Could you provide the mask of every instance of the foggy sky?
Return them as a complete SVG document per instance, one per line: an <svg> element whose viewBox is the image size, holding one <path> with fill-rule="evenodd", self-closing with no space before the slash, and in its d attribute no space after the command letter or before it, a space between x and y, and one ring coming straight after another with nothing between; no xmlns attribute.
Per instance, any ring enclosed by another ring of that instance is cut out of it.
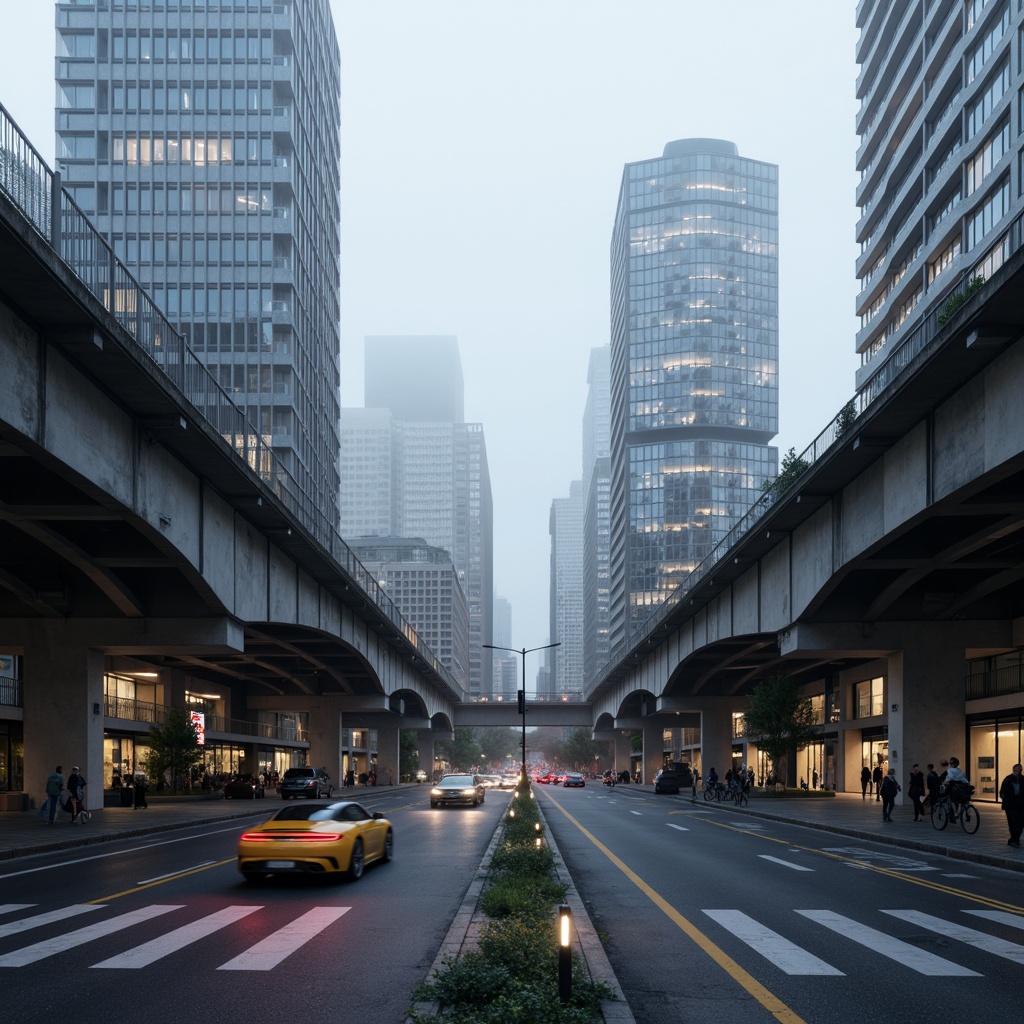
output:
<svg viewBox="0 0 1024 1024"><path fill-rule="evenodd" d="M855 2L846 0L331 0L342 56L342 405L361 406L363 337L372 334L453 334L459 339L465 380L466 419L484 424L494 500L494 587L512 603L512 646L533 647L548 642L549 507L581 474L581 429L590 348L609 343L609 243L623 164L660 155L668 140L708 136L736 142L741 155L779 164L780 395L778 448L803 450L853 393L855 316ZM0 0L0 100L52 167L54 147L54 13L49 0ZM526 674L531 687L541 656L531 655Z"/></svg>

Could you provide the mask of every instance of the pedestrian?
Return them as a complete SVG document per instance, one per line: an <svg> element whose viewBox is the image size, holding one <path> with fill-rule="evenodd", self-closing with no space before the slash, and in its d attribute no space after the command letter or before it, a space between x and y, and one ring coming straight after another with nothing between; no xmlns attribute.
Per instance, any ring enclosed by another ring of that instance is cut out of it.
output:
<svg viewBox="0 0 1024 1024"><path fill-rule="evenodd" d="M880 765L876 765L872 773L872 780L874 785L874 789L876 797L876 801L881 800L881 786L883 779L883 772Z"/></svg>
<svg viewBox="0 0 1024 1024"><path fill-rule="evenodd" d="M812 789L817 791L818 787L819 775L817 769L812 770Z"/></svg>
<svg viewBox="0 0 1024 1024"><path fill-rule="evenodd" d="M999 795L1002 802L1002 808L1006 815L1010 836L1007 844L1019 848L1021 844L1021 836L1024 831L1024 779L1022 779L1022 764L1013 764L1011 774L1005 777L1000 786Z"/></svg>
<svg viewBox="0 0 1024 1024"><path fill-rule="evenodd" d="M79 766L74 766L67 780L67 788L70 795L72 820L72 824L78 823L81 819L81 815L84 808L84 788L87 782L80 774Z"/></svg>
<svg viewBox="0 0 1024 1024"><path fill-rule="evenodd" d="M908 783L908 795L913 803L914 811L914 821L923 820L923 798L925 794L925 778L918 764L913 764Z"/></svg>
<svg viewBox="0 0 1024 1024"><path fill-rule="evenodd" d="M871 769L867 765L863 765L861 774L862 796L862 800L867 798L865 797L872 779Z"/></svg>
<svg viewBox="0 0 1024 1024"><path fill-rule="evenodd" d="M890 768L887 774L880 785L880 797L883 804L883 822L892 822L891 813L894 806L896 795L902 790L896 779L894 768Z"/></svg>
<svg viewBox="0 0 1024 1024"><path fill-rule="evenodd" d="M940 798L941 781L933 763L929 763L927 766L928 771L926 776L927 798L929 810L937 804Z"/></svg>
<svg viewBox="0 0 1024 1024"><path fill-rule="evenodd" d="M48 808L48 822L51 826L55 824L56 813L60 797L64 787L64 781L61 765L57 765L54 772L46 780L46 792Z"/></svg>
<svg viewBox="0 0 1024 1024"><path fill-rule="evenodd" d="M354 769L350 768L346 773L345 778L345 787L353 787L355 784L355 776Z"/></svg>
<svg viewBox="0 0 1024 1024"><path fill-rule="evenodd" d="M146 799L147 785L143 775L137 774L134 781L133 809L143 809L148 808L148 803Z"/></svg>

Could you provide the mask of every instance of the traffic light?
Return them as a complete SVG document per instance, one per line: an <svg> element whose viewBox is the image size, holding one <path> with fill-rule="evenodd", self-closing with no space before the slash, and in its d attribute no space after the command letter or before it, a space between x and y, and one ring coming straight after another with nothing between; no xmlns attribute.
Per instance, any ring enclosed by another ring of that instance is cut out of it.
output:
<svg viewBox="0 0 1024 1024"><path fill-rule="evenodd" d="M518 713L522 715L525 714L525 691L521 689L517 691L517 705Z"/></svg>

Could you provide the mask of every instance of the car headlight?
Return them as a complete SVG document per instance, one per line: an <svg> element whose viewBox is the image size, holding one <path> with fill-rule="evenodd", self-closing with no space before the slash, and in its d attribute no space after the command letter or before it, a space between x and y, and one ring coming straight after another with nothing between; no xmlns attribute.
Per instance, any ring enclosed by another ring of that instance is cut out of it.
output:
<svg viewBox="0 0 1024 1024"><path fill-rule="evenodd" d="M443 790L437 787L433 787L430 792L430 796L439 796L443 795Z"/></svg>
<svg viewBox="0 0 1024 1024"><path fill-rule="evenodd" d="M472 788L467 788L462 791L464 796L476 796L476 789L471 787Z"/></svg>

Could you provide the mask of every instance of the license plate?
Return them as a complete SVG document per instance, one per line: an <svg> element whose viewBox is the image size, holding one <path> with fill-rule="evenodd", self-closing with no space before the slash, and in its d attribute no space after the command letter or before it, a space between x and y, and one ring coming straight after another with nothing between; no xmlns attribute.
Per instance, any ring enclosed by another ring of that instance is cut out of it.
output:
<svg viewBox="0 0 1024 1024"><path fill-rule="evenodd" d="M266 867L269 869L287 869L295 867L295 862L288 860L271 860L266 862Z"/></svg>

